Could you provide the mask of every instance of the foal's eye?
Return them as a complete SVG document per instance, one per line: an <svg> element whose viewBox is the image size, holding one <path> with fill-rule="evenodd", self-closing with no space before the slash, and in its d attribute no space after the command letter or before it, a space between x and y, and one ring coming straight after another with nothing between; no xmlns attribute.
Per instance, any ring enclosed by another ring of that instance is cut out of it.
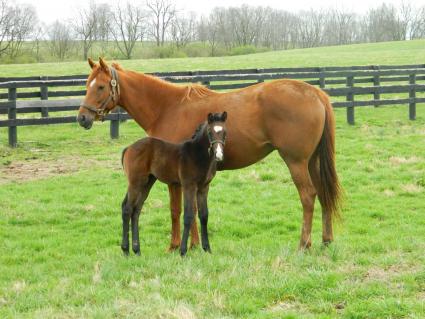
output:
<svg viewBox="0 0 425 319"><path fill-rule="evenodd" d="M104 85L100 85L98 88L98 90L102 90L106 87Z"/></svg>

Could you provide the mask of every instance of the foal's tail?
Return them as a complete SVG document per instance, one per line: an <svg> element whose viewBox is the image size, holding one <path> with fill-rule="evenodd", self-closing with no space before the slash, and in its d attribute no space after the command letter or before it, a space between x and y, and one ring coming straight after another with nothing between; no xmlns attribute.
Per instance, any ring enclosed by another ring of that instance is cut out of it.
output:
<svg viewBox="0 0 425 319"><path fill-rule="evenodd" d="M328 96L325 93L321 92L321 101L325 104L325 123L323 133L315 153L315 161L314 166L317 167L317 156L319 160L319 182L316 186L319 199L322 206L326 213L331 214L332 219L336 218L340 218L340 211L342 191L339 181L335 166L335 119L331 103Z"/></svg>

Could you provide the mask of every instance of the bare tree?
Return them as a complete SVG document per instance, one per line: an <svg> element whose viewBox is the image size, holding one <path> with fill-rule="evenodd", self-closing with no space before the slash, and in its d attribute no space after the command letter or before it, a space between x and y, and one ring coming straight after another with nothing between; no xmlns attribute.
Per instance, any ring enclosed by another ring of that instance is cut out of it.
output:
<svg viewBox="0 0 425 319"><path fill-rule="evenodd" d="M16 57L22 47L23 42L29 38L37 22L37 16L34 7L27 5L22 5L8 6L6 0L0 0L0 55L7 53L10 57Z"/></svg>
<svg viewBox="0 0 425 319"><path fill-rule="evenodd" d="M179 48L186 46L194 37L196 21L196 15L192 11L188 16L176 15L172 22L171 29L171 33L172 39L174 44Z"/></svg>
<svg viewBox="0 0 425 319"><path fill-rule="evenodd" d="M111 38L111 31L110 33L111 28L112 14L109 5L105 4L97 4L97 21L95 33L95 40L100 42L101 50L101 54L104 55L107 50L109 42Z"/></svg>
<svg viewBox="0 0 425 319"><path fill-rule="evenodd" d="M146 2L149 14L149 28L148 30L150 37L151 35L156 42L157 46L161 46L164 45L166 33L175 17L177 11L174 4L169 0L150 0Z"/></svg>
<svg viewBox="0 0 425 319"><path fill-rule="evenodd" d="M110 31L119 50L124 54L127 59L131 59L132 53L136 42L142 39L144 35L145 30L144 26L145 16L143 12L140 8L133 6L128 2L124 9L120 6L117 7L112 14L113 21L115 25L110 27Z"/></svg>
<svg viewBox="0 0 425 319"><path fill-rule="evenodd" d="M87 60L89 51L92 46L93 42L95 39L95 35L97 24L97 8L96 4L92 3L87 9L81 8L78 10L77 17L72 24L76 34L82 42L83 48L83 56L84 60Z"/></svg>
<svg viewBox="0 0 425 319"><path fill-rule="evenodd" d="M0 56L5 53L8 48L10 45L10 31L12 27L12 16L10 7L7 4L6 0L0 0Z"/></svg>
<svg viewBox="0 0 425 319"><path fill-rule="evenodd" d="M50 45L53 55L60 59L60 60L64 60L68 54L71 49L72 45L72 36L71 29L69 25L58 21L55 21L49 28L48 33L48 37L50 41Z"/></svg>

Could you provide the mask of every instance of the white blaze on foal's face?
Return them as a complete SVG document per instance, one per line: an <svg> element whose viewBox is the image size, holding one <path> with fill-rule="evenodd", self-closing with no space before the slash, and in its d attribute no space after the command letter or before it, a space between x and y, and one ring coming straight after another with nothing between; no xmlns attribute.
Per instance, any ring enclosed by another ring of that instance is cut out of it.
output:
<svg viewBox="0 0 425 319"><path fill-rule="evenodd" d="M215 125L213 128L216 133L221 132L223 129L223 127L219 125Z"/></svg>
<svg viewBox="0 0 425 319"><path fill-rule="evenodd" d="M222 159L223 161L223 151L222 146L221 144L217 144L215 155L217 160L221 161Z"/></svg>

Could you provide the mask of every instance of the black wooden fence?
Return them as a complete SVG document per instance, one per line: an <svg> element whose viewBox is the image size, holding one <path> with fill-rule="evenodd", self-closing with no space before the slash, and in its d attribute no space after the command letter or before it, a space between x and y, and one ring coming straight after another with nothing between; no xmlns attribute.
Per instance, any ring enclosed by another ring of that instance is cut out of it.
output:
<svg viewBox="0 0 425 319"><path fill-rule="evenodd" d="M299 79L320 87L332 97L334 107L346 107L348 124L354 124L355 107L366 106L376 106L402 104L409 106L409 119L414 120L416 116L416 104L425 102L425 95L421 94L425 92L425 64L415 65L327 67L289 68L255 69L151 73L166 80L177 83L200 82L214 90L224 90L240 88L261 82L282 78ZM0 127L8 127L9 145L13 147L17 145L17 126L71 123L76 121L76 114L69 116L50 117L50 112L69 111L77 111L85 91L85 83L88 75L71 76L0 78ZM129 119L129 115L118 110L106 117L110 122L110 132L111 138L118 138L120 120ZM34 118L17 118L19 113L40 113L42 117ZM382 94L390 95L389 98L382 98ZM400 98L398 94L406 95ZM7 119L1 119L7 115ZM362 95L362 99L357 98Z"/></svg>

